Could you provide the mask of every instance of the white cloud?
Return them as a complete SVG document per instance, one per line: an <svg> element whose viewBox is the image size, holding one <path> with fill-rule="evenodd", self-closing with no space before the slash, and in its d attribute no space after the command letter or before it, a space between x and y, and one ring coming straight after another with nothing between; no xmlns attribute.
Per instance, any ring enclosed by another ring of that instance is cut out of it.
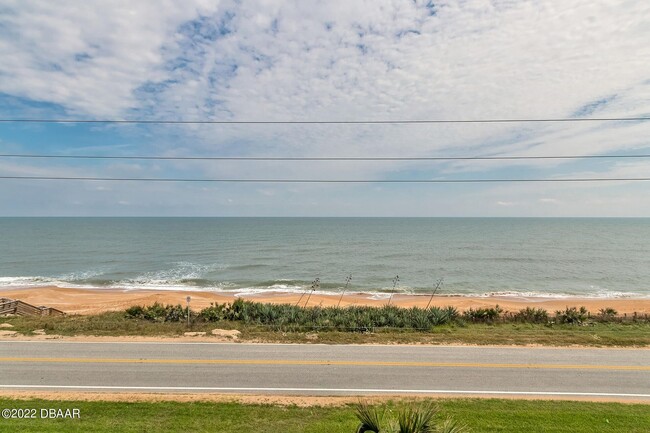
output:
<svg viewBox="0 0 650 433"><path fill-rule="evenodd" d="M650 80L649 3L625 1L597 2L583 0L435 2L433 10L423 1L234 2L170 1L125 2L5 2L0 10L0 93L59 105L72 117L138 117L170 119L309 120L533 118L579 116L636 116L649 114ZM574 155L632 151L648 148L649 122L631 123L428 125L275 125L155 127L148 131L156 145L141 148L139 153L268 155L273 156ZM514 177L557 177L612 174L648 176L643 163L575 165L572 161L461 163L218 163L115 164L98 170L109 175L164 175L166 171L206 177L324 178L446 177L464 175ZM507 208L549 209L549 193L566 205L553 207L579 211L567 195L572 191L600 191L595 185L542 185L481 186L486 205L474 212L500 212ZM245 190L231 206L258 203L272 214L274 198L292 196L289 212L306 212L297 202L317 196L322 206L331 190L311 185L262 188L257 185ZM466 212L470 191L448 189L442 194L459 213ZM410 204L381 191L408 214L424 209L420 199L411 198ZM370 208L358 188L347 188L356 198L347 209L358 214ZM177 193L186 190L177 184L144 188ZM4 172L47 170L15 164ZM202 201L208 207L219 201Z"/></svg>
<svg viewBox="0 0 650 433"><path fill-rule="evenodd" d="M0 18L3 26L0 42L0 56L3 60L0 66L0 92L41 101L60 104L73 114L106 117L120 117L139 104L133 92L142 82L163 79L161 48L179 25L201 13L210 13L215 10L218 2L200 1L114 1L84 2L73 1L41 2L16 1L3 2Z"/></svg>

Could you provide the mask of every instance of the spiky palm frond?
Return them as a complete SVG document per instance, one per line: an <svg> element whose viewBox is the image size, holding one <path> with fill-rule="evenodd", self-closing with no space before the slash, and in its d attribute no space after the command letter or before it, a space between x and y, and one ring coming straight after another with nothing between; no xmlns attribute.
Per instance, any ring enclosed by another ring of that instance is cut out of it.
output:
<svg viewBox="0 0 650 433"><path fill-rule="evenodd" d="M384 411L380 411L375 407L370 406L367 402L359 402L356 407L356 417L360 420L360 424L357 429L357 433L372 432L377 433L381 433L381 426L384 414Z"/></svg>
<svg viewBox="0 0 650 433"><path fill-rule="evenodd" d="M435 433L435 426L433 419L438 409L433 405L429 403L421 406L412 406L399 413L398 418L398 433Z"/></svg>
<svg viewBox="0 0 650 433"><path fill-rule="evenodd" d="M361 433L369 432L376 433L469 433L470 431L466 426L455 421L451 418L441 421L435 419L438 412L437 406L431 402L423 404L411 405L400 409L397 414L397 419L390 419L385 422L384 419L385 409L379 411L377 407L372 407L367 402L360 401L356 407L356 415L360 422L356 432Z"/></svg>

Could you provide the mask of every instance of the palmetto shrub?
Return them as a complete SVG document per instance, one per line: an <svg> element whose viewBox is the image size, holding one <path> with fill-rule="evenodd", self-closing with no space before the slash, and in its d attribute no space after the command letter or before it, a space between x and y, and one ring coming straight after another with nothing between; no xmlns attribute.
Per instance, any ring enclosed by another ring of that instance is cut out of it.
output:
<svg viewBox="0 0 650 433"><path fill-rule="evenodd" d="M131 306L125 310L126 316L126 317L131 318L137 318L141 319L144 318L144 307L142 306Z"/></svg>
<svg viewBox="0 0 650 433"><path fill-rule="evenodd" d="M493 308L479 308L475 309L471 308L463 312L462 316L466 321L486 323L493 323L499 319L503 310L497 305Z"/></svg>
<svg viewBox="0 0 650 433"><path fill-rule="evenodd" d="M451 419L437 420L438 409L432 403L426 403L418 405L411 405L401 409L397 413L397 417L392 419L387 419L385 409L381 410L366 403L360 402L356 408L356 415L360 422L355 432L360 433L370 432L379 433L459 433L470 432L467 428Z"/></svg>
<svg viewBox="0 0 650 433"><path fill-rule="evenodd" d="M164 321L167 316L167 309L172 307L170 305L166 306L166 307L158 303L154 303L154 304L144 308L144 314L143 318L148 320L157 321Z"/></svg>
<svg viewBox="0 0 650 433"><path fill-rule="evenodd" d="M188 308L182 306L180 304L173 306L167 306L166 311L166 315L163 321L170 322L177 322L187 320Z"/></svg>
<svg viewBox="0 0 650 433"><path fill-rule="evenodd" d="M442 308L438 307L431 307L428 311L428 318L432 326L437 326L446 324L454 322L458 317L458 311L453 307Z"/></svg>
<svg viewBox="0 0 650 433"><path fill-rule="evenodd" d="M211 303L210 306L201 310L198 316L202 321L209 322L217 322L226 318L226 308L229 307L229 304L219 304Z"/></svg>
<svg viewBox="0 0 650 433"><path fill-rule="evenodd" d="M427 331L433 326L430 319L428 311L420 308L413 307L409 311L410 315L409 316L410 321L413 328L422 331Z"/></svg>
<svg viewBox="0 0 650 433"><path fill-rule="evenodd" d="M190 311L191 318L204 322L237 321L254 325L269 326L276 330L303 331L325 329L343 331L367 332L382 328L413 329L425 331L437 326L453 324L462 326L465 322L480 323L510 322L527 323L549 323L550 317L546 310L528 307L517 312L504 314L501 307L470 309L461 314L455 307L403 308L392 305L379 307L366 306L334 307L308 307L285 304L268 304L238 299L233 302L224 304L214 303L197 313ZM156 303L149 306L134 306L126 309L126 317L161 322L181 322L187 319L187 308L180 305L164 305ZM586 308L568 307L564 310L555 312L554 321L561 324L583 324L589 317ZM625 320L621 317L616 315L616 311L610 308L603 310L592 318L599 321ZM647 321L647 317L635 315L630 320Z"/></svg>
<svg viewBox="0 0 650 433"><path fill-rule="evenodd" d="M615 309L611 308L602 308L601 310L600 308L598 315L597 314L597 319L602 322L608 322L616 320L618 313Z"/></svg>
<svg viewBox="0 0 650 433"><path fill-rule="evenodd" d="M549 319L548 311L540 308L535 308L527 307L520 310L512 316L515 321L525 323L548 323Z"/></svg>
<svg viewBox="0 0 650 433"><path fill-rule="evenodd" d="M573 307L566 307L564 311L560 310L555 312L555 318L558 323L567 324L583 324L587 320L588 316L588 310L583 306L579 308Z"/></svg>
<svg viewBox="0 0 650 433"><path fill-rule="evenodd" d="M188 311L187 308L180 305L163 305L157 302L148 306L135 306L128 308L125 313L128 318L135 318L158 322L177 322L186 320ZM195 315L191 312L189 313L194 317Z"/></svg>
<svg viewBox="0 0 650 433"><path fill-rule="evenodd" d="M314 329L325 328L338 330L366 332L378 328L409 328L421 330L427 330L434 326L452 323L460 317L457 310L452 307L442 309L438 307L426 309L415 307L408 309L392 306L373 307L367 306L353 306L345 308L331 307L307 307L284 304L267 304L237 299L231 304L214 303L197 313L189 312L192 316L203 322L240 321L249 324L272 326L278 329L289 325L294 329ZM149 306L133 306L126 310L127 317L163 322L178 322L186 320L187 308L180 305L164 305L156 303Z"/></svg>

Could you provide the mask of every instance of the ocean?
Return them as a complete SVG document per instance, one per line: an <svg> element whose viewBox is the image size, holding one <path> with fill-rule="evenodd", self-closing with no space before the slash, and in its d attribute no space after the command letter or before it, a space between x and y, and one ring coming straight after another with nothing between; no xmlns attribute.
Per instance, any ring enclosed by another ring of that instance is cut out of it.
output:
<svg viewBox="0 0 650 433"><path fill-rule="evenodd" d="M319 278L318 292L337 293L344 287L347 276L352 276L348 291L366 293L379 299L394 290L399 293L430 293L437 280L443 279L440 295L513 296L650 297L650 219L584 218L0 218L0 288L55 286L63 287L227 291L241 294L272 291L303 291Z"/></svg>

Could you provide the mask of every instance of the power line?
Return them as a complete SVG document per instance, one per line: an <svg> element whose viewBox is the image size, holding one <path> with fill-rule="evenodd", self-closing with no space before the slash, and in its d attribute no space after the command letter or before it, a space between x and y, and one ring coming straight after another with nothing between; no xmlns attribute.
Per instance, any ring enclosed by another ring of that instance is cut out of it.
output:
<svg viewBox="0 0 650 433"><path fill-rule="evenodd" d="M65 123L88 124L156 124L199 125L203 124L226 125L267 125L274 124L285 125L289 124L298 125L305 125L320 124L324 125L339 124L459 124L520 123L541 123L564 122L608 122L631 121L645 121L650 120L650 116L637 116L634 117L573 118L512 118L490 119L424 119L416 120L412 119L376 120L269 120L148 120L126 119L44 119L32 118L0 119L0 123Z"/></svg>
<svg viewBox="0 0 650 433"><path fill-rule="evenodd" d="M61 177L39 176L0 176L0 179L41 180L97 181L117 181L140 182L191 182L198 183L202 182L219 183L442 183L484 183L549 182L615 182L650 181L650 177L638 178L553 178L541 179L537 178L521 179L413 179L300 179L250 179L230 178L223 179L179 178L130 178L124 177L120 178L98 177Z"/></svg>
<svg viewBox="0 0 650 433"><path fill-rule="evenodd" d="M606 159L629 158L650 158L650 154L614 155L577 155L555 156L469 156L447 157L255 157L233 156L146 156L82 155L57 155L35 154L0 154L0 157L7 158L59 159L89 159L134 160L197 160L201 161L222 160L257 161L443 161L466 160L527 160L580 159Z"/></svg>

